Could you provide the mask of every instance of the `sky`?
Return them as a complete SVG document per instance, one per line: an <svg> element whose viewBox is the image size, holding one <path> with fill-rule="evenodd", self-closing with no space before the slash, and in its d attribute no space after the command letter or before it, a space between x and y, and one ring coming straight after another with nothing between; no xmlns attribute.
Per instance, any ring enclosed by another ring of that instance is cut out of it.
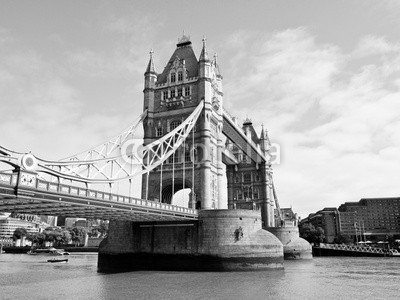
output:
<svg viewBox="0 0 400 300"><path fill-rule="evenodd" d="M176 1L103 1L99 0L77 1L17 1L3 0L0 5L0 145L17 151L28 152L45 159L61 159L106 141L131 124L143 109L143 75L149 59L149 51L154 48L154 59L157 71L161 72L175 49L177 40L184 34L190 35L195 53L200 54L203 35L207 38L208 54L216 53L223 78L224 105L229 112L243 121L248 116L259 133L262 123L269 133L271 141L281 147L281 163L274 166L274 179L281 207L290 207L302 217L326 207L337 207L343 203L369 197L400 197L400 18L400 1L326 1L322 0L310 1Z"/></svg>

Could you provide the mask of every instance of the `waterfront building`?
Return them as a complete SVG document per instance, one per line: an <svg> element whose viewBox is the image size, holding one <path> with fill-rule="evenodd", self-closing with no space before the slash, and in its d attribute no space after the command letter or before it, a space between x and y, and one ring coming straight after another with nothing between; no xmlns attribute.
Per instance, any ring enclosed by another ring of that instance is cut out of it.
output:
<svg viewBox="0 0 400 300"><path fill-rule="evenodd" d="M71 218L67 217L65 220L65 228L82 227L87 227L87 223L86 219L82 218Z"/></svg>
<svg viewBox="0 0 400 300"><path fill-rule="evenodd" d="M275 223L276 221L275 227L279 227L281 226L285 227L289 226L293 227L294 226L298 226L299 217L298 217L297 213L293 212L292 208L281 208L280 211L280 216L278 209L275 209Z"/></svg>
<svg viewBox="0 0 400 300"><path fill-rule="evenodd" d="M15 229L20 228L25 228L29 234L37 233L40 232L40 224L31 222L17 218L7 217L3 217L1 218L0 219L0 237L3 238L12 238Z"/></svg>
<svg viewBox="0 0 400 300"><path fill-rule="evenodd" d="M353 225L353 236L358 240L382 241L391 237L396 238L400 238L400 197L391 197L389 198L364 198L357 202L347 202L341 205L338 210L342 216L347 214L348 218L347 222L342 221L342 227L346 225L350 233Z"/></svg>
<svg viewBox="0 0 400 300"><path fill-rule="evenodd" d="M346 202L337 208L325 208L315 213L310 214L307 218L301 220L300 224L310 223L315 227L320 227L325 231L326 242L330 243L334 241L335 237L339 235L346 237L350 240L355 242L366 241L374 242L388 240L389 238L400 239L400 197L393 197L389 198L364 198L357 202Z"/></svg>
<svg viewBox="0 0 400 300"><path fill-rule="evenodd" d="M337 235L340 233L340 218L339 213L337 208L325 208L315 213L310 214L307 218L301 220L299 224L303 224L307 223L312 224L315 228L319 227L324 230L325 238L325 242L332 243Z"/></svg>

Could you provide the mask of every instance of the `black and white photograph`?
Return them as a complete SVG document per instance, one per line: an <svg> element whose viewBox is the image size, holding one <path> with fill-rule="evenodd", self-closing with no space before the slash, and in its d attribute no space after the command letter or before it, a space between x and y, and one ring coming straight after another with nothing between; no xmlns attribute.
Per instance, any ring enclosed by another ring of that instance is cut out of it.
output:
<svg viewBox="0 0 400 300"><path fill-rule="evenodd" d="M0 5L0 300L39 299L208 299L397 299L400 292L400 1L392 0L229 0L173 0L167 1L111 0L1 0Z"/></svg>

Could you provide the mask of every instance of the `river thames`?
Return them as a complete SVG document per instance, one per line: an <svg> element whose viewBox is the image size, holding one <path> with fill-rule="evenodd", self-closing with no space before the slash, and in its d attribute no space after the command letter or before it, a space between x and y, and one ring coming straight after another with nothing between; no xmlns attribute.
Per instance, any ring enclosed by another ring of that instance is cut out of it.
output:
<svg viewBox="0 0 400 300"><path fill-rule="evenodd" d="M369 258L317 257L309 261L285 261L285 270L250 272L177 272L143 271L114 274L105 274L97 273L97 254L70 254L68 263L47 263L48 256L31 256L24 254L0 254L0 299L157 299L319 299L393 299L400 297L400 258Z"/></svg>

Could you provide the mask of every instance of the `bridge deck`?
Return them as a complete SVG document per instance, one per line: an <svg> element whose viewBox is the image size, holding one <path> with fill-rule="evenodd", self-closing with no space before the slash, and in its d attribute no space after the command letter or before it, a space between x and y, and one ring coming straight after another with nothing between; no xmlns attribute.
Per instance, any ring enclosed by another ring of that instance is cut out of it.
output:
<svg viewBox="0 0 400 300"><path fill-rule="evenodd" d="M20 171L19 173L9 174L0 173L0 211L5 212L11 212L31 214L56 215L70 217L76 217L100 219L113 219L135 221L171 221L193 219L198 219L197 210L178 206L104 192L40 180L34 176Z"/></svg>

